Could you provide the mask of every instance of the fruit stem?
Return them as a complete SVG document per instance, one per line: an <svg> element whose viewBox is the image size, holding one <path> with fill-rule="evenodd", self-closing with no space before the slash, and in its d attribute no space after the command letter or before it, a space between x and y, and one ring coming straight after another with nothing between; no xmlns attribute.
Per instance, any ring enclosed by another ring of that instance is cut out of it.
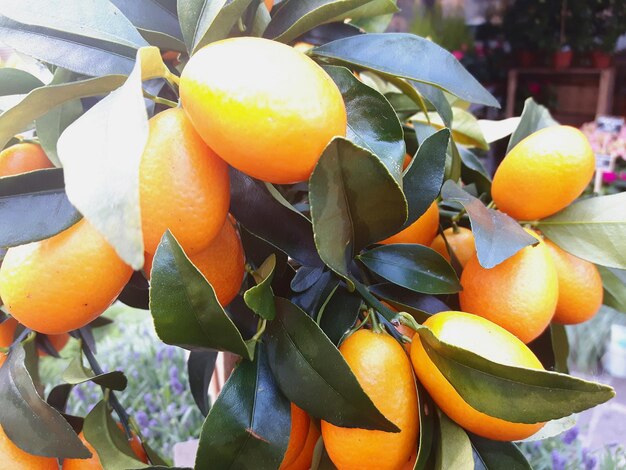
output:
<svg viewBox="0 0 626 470"><path fill-rule="evenodd" d="M397 320L398 314L385 306L373 295L369 291L367 287L351 277L351 280L354 284L356 290L361 296L366 303L368 305L373 308L377 311L387 320L391 322Z"/></svg>
<svg viewBox="0 0 626 470"><path fill-rule="evenodd" d="M496 207L496 205L494 201L492 200L486 207L489 209L495 209Z"/></svg>
<svg viewBox="0 0 626 470"><path fill-rule="evenodd" d="M416 331L425 328L421 325L419 325L413 316L406 312L399 312L398 314L400 323L405 325Z"/></svg>
<svg viewBox="0 0 626 470"><path fill-rule="evenodd" d="M164 98L153 95L149 93L144 90L143 93L144 97L149 99L153 101L154 103L163 105L174 108L178 107L178 103L172 101Z"/></svg>
<svg viewBox="0 0 626 470"><path fill-rule="evenodd" d="M108 400L111 406L116 412L120 420L128 439L132 439L132 434L130 429L129 420L130 419L128 414L112 391L102 387L104 393L108 392ZM96 375L99 375L104 373L95 356L89 347L83 339L83 333L79 330L77 330L80 340L80 347L84 354L91 368Z"/></svg>
<svg viewBox="0 0 626 470"><path fill-rule="evenodd" d="M172 90L174 92L178 95L178 91L180 83L180 79L179 77L168 70L167 70L163 77L166 81Z"/></svg>
<svg viewBox="0 0 626 470"><path fill-rule="evenodd" d="M370 322L372 326L372 330L376 333L382 333L383 331L378 320L376 313L373 308L370 307L368 310L368 317Z"/></svg>
<svg viewBox="0 0 626 470"><path fill-rule="evenodd" d="M264 319L260 320L257 328L257 332L255 334L251 339L253 342L257 342L263 334L265 331L267 323L267 319Z"/></svg>
<svg viewBox="0 0 626 470"><path fill-rule="evenodd" d="M460 220L466 212L466 209L462 207L461 211L451 218L451 222L454 224Z"/></svg>

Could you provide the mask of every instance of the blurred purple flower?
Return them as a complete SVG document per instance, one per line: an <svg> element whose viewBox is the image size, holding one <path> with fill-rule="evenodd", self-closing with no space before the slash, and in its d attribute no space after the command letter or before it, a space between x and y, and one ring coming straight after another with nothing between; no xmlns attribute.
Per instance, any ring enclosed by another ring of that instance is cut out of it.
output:
<svg viewBox="0 0 626 470"><path fill-rule="evenodd" d="M575 426L565 432L562 437L562 442L568 445L572 444L577 438L579 434L579 430L577 426Z"/></svg>
<svg viewBox="0 0 626 470"><path fill-rule="evenodd" d="M158 422L156 419L150 419L148 424L150 427L154 427L158 426L159 423Z"/></svg>
<svg viewBox="0 0 626 470"><path fill-rule="evenodd" d="M171 416L175 416L177 407L175 403L169 403L166 409L167 413Z"/></svg>
<svg viewBox="0 0 626 470"><path fill-rule="evenodd" d="M146 427L144 428L142 428L141 433L143 437L147 438L151 436L152 432L150 428Z"/></svg>
<svg viewBox="0 0 626 470"><path fill-rule="evenodd" d="M170 384L172 392L175 394L179 394L183 393L184 389L183 385L180 382L176 377L175 377L170 380Z"/></svg>
<svg viewBox="0 0 626 470"><path fill-rule="evenodd" d="M559 451L557 449L553 449L551 453L552 467L553 470L565 470L565 467L567 462L563 455L561 455Z"/></svg>
<svg viewBox="0 0 626 470"><path fill-rule="evenodd" d="M583 448L582 453L582 457L583 463L585 467L585 470L592 470L596 467L597 463L597 457L590 453L588 449L587 448Z"/></svg>
<svg viewBox="0 0 626 470"><path fill-rule="evenodd" d="M167 350L167 354L169 359L171 360L175 357L176 349L173 347L169 347Z"/></svg>
<svg viewBox="0 0 626 470"><path fill-rule="evenodd" d="M158 410L158 408L154 402L151 392L150 394L149 392L144 394L143 398L146 405L148 409L151 413L156 413Z"/></svg>
<svg viewBox="0 0 626 470"><path fill-rule="evenodd" d="M157 364L161 364L164 358L165 354L165 349L161 349L157 352L156 357Z"/></svg>
<svg viewBox="0 0 626 470"><path fill-rule="evenodd" d="M172 365L169 370L169 376L170 380L178 379L178 367L174 365Z"/></svg>
<svg viewBox="0 0 626 470"><path fill-rule="evenodd" d="M132 378L137 379L139 378L139 374L137 370L132 370L130 374Z"/></svg>
<svg viewBox="0 0 626 470"><path fill-rule="evenodd" d="M78 400L85 402L86 400L86 396L84 390L80 386L74 388L74 393L76 396Z"/></svg>
<svg viewBox="0 0 626 470"><path fill-rule="evenodd" d="M148 426L149 422L149 418L147 414L143 411L138 411L135 417L139 426L144 427Z"/></svg>

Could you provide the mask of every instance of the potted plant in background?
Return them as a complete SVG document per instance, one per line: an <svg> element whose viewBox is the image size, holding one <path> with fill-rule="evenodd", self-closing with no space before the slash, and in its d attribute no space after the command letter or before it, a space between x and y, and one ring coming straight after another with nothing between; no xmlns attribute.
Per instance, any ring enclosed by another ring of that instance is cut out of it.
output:
<svg viewBox="0 0 626 470"><path fill-rule="evenodd" d="M597 0L594 4L593 10L594 34L594 47L590 54L594 68L605 68L611 66L612 56L615 49L618 38L626 32L626 3L622 0Z"/></svg>

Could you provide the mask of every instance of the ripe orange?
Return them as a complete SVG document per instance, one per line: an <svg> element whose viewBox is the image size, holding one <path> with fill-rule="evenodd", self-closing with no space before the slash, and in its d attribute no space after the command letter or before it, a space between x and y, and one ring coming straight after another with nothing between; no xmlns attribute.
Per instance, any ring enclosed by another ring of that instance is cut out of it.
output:
<svg viewBox="0 0 626 470"><path fill-rule="evenodd" d="M424 323L433 333L440 340L475 353L500 364L537 369L543 369L542 364L528 347L512 334L495 324L481 317L463 312L449 311L438 313L428 318ZM507 441L523 439L537 432L545 423L529 424L513 423L481 413L466 403L454 388L441 373L429 357L422 344L419 334L416 334L412 343L411 356L414 369L420 381L440 408L453 420L462 427L478 435L495 440Z"/></svg>
<svg viewBox="0 0 626 470"><path fill-rule="evenodd" d="M200 135L215 152L232 166L253 177L275 183L292 183L307 180L325 147L334 136L345 136L347 123L346 109L340 91L325 71L310 58L293 48L275 41L250 37L240 37L215 42L206 46L193 55L182 73L180 87L182 105Z"/></svg>
<svg viewBox="0 0 626 470"><path fill-rule="evenodd" d="M410 362L400 344L389 335L364 329L360 329L343 342L339 349L361 385L378 409L402 431L396 433L350 428L343 428L321 421L323 439L330 458L339 470L348 469L375 469L379 470L398 469L408 461L417 441L419 427L417 394Z"/></svg>
<svg viewBox="0 0 626 470"><path fill-rule="evenodd" d="M0 461L3 465L2 468L13 470L58 470L57 460L52 458L37 456L29 454L17 447L8 437L0 425Z"/></svg>
<svg viewBox="0 0 626 470"><path fill-rule="evenodd" d="M88 459L64 459L62 467L62 470L102 470L103 468L97 453L91 444L87 441L82 432L78 435L82 442L88 449L92 453L92 457ZM140 441L136 435L133 435L133 437L129 442L131 448L139 460L147 464L148 460L147 456ZM117 423L121 431L123 429L121 424Z"/></svg>
<svg viewBox="0 0 626 470"><path fill-rule="evenodd" d="M229 304L239 292L245 273L245 257L240 237L232 221L229 217L214 240L204 250L188 257L192 262L211 284L215 290L217 298L222 306ZM152 267L153 256L146 253L144 270L149 280Z"/></svg>
<svg viewBox="0 0 626 470"><path fill-rule="evenodd" d="M230 197L228 167L199 137L181 108L165 110L151 118L149 136L141 161L140 172L140 196L142 223L145 251L154 254L164 232L169 228L188 254L196 253L205 248L221 229L228 212Z"/></svg>
<svg viewBox="0 0 626 470"><path fill-rule="evenodd" d="M409 459L401 469L402 470L413 470L417 459L417 448L415 448L412 453Z"/></svg>
<svg viewBox="0 0 626 470"><path fill-rule="evenodd" d="M9 176L31 171L54 167L43 150L39 145L31 143L20 143L11 146L0 152L0 177Z"/></svg>
<svg viewBox="0 0 626 470"><path fill-rule="evenodd" d="M286 470L309 470L311 466L314 450L317 442L320 436L320 430L313 420L310 420L307 435L301 452L291 464L281 469Z"/></svg>
<svg viewBox="0 0 626 470"><path fill-rule="evenodd" d="M15 331L19 323L13 318L10 317L0 324L0 347L6 348L10 346L13 342L15 338Z"/></svg>
<svg viewBox="0 0 626 470"><path fill-rule="evenodd" d="M476 252L474 236L471 230L461 227L454 228L450 227L443 231L448 244L463 268L469 260ZM444 258L450 262L451 258L444 239L441 235L437 235L429 247L441 254Z"/></svg>
<svg viewBox="0 0 626 470"><path fill-rule="evenodd" d="M378 242L382 244L405 243L414 243L428 246L436 236L439 225L439 209L435 200L422 216L415 222L399 232L386 239Z"/></svg>
<svg viewBox="0 0 626 470"><path fill-rule="evenodd" d="M406 170L410 164L412 160L412 156L407 153L406 152L403 162L403 170Z"/></svg>
<svg viewBox="0 0 626 470"><path fill-rule="evenodd" d="M130 278L133 270L122 261L114 250L85 218L73 226L46 240L9 248L0 269L0 295L7 309L16 320L37 332L48 334L61 334L82 327L97 317L113 302Z"/></svg>
<svg viewBox="0 0 626 470"><path fill-rule="evenodd" d="M266 6L268 11L271 11L272 8L274 3L274 0L264 0L265 6Z"/></svg>
<svg viewBox="0 0 626 470"><path fill-rule="evenodd" d="M550 241L545 240L555 265L558 277L559 293L555 314L553 320L562 324L574 324L581 323L590 319L597 313L603 303L603 286L601 277L595 265L566 252Z"/></svg>
<svg viewBox="0 0 626 470"><path fill-rule="evenodd" d="M540 241L538 245L525 247L513 256L491 269L486 269L480 266L476 254L469 260L461 275L461 284L463 288L459 295L461 310L482 316L506 329L526 343L538 337L546 328L554 315L559 294L558 278L554 263L544 242Z"/></svg>
<svg viewBox="0 0 626 470"><path fill-rule="evenodd" d="M289 443L279 470L284 470L296 460L304 448L309 430L310 419L307 413L291 402L291 429Z"/></svg>
<svg viewBox="0 0 626 470"><path fill-rule="evenodd" d="M586 137L577 129L567 126L553 126L535 132L518 143L506 156L496 171L491 189L494 202L500 210L519 220L537 220L551 215L566 207L580 195L593 176L595 165L594 153Z"/></svg>

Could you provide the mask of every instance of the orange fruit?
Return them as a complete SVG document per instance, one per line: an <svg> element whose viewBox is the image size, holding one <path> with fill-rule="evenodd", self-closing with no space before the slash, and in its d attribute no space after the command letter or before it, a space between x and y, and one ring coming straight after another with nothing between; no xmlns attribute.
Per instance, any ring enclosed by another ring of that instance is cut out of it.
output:
<svg viewBox="0 0 626 470"><path fill-rule="evenodd" d="M196 253L207 247L223 226L229 208L230 198L228 167L200 138L183 111L179 107L159 113L149 120L149 137L141 160L140 171L140 197L143 237L146 251L154 254L163 234L169 228L188 254Z"/></svg>
<svg viewBox="0 0 626 470"><path fill-rule="evenodd" d="M291 429L289 443L279 470L283 470L293 463L301 453L305 445L307 437L309 431L310 419L306 412L293 403L291 403Z"/></svg>
<svg viewBox="0 0 626 470"><path fill-rule="evenodd" d="M292 183L307 180L326 146L334 136L345 136L347 123L346 111L341 93L327 73L309 57L293 48L275 41L250 37L238 37L215 42L204 47L192 56L181 75L180 90L182 105L199 133L212 149L232 166L253 177L273 183Z"/></svg>
<svg viewBox="0 0 626 470"><path fill-rule="evenodd" d="M406 152L403 162L403 170L406 170L410 164L412 160L412 156L407 153Z"/></svg>
<svg viewBox="0 0 626 470"><path fill-rule="evenodd" d="M404 465L401 470L413 470L416 462L417 460L417 448L415 448L412 453L409 459Z"/></svg>
<svg viewBox="0 0 626 470"><path fill-rule="evenodd" d="M339 349L365 392L383 415L401 430L397 433L351 428L342 428L324 421L321 422L322 436L329 456L338 469L375 469L379 470L398 469L408 461L416 445L419 427L417 394L410 362L401 345L389 335L364 329L360 329L345 340Z"/></svg>
<svg viewBox="0 0 626 470"><path fill-rule="evenodd" d="M2 468L13 470L58 470L57 459L32 455L17 447L9 438L5 433L1 425L0 428L0 461L3 465Z"/></svg>
<svg viewBox="0 0 626 470"><path fill-rule="evenodd" d="M543 366L530 349L516 337L504 329L484 318L463 312L448 311L438 313L428 318L424 323L439 340L467 350L500 364L542 370ZM420 336L416 333L412 344L411 355L412 363L419 380L444 413L462 427L476 434L492 440L508 441L524 439L537 432L545 423L528 424L514 423L490 416L476 410L464 400L442 374L425 351Z"/></svg>
<svg viewBox="0 0 626 470"><path fill-rule="evenodd" d="M537 246L527 246L510 258L489 270L480 266L476 255L470 258L461 275L461 284L463 289L459 294L461 310L482 316L508 330L524 342L528 343L540 335L550 323L556 308L559 292L557 272L545 242L541 241Z"/></svg>
<svg viewBox="0 0 626 470"><path fill-rule="evenodd" d="M82 442L88 449L92 453L92 457L88 459L64 459L62 467L62 470L102 470L103 468L97 453L92 445L87 441L82 432L78 436ZM148 459L144 449L140 441L137 436L133 434L133 438L129 440L130 447L139 460L147 464L148 463ZM118 428L123 431L121 424L117 422Z"/></svg>
<svg viewBox="0 0 626 470"><path fill-rule="evenodd" d="M18 143L3 150L0 154L0 177L10 176L31 171L54 167L48 158L43 150L39 145L31 143Z"/></svg>
<svg viewBox="0 0 626 470"><path fill-rule="evenodd" d="M448 244L463 268L469 260L476 252L474 236L471 230L463 227L450 227L443 231ZM446 244L442 235L437 235L429 246L440 254L450 262L451 258Z"/></svg>
<svg viewBox="0 0 626 470"><path fill-rule="evenodd" d="M38 332L48 334L61 334L82 327L97 317L114 301L130 278L133 270L122 261L114 250L85 218L69 228L48 239L8 249L0 269L0 296L10 314L23 325Z"/></svg>
<svg viewBox="0 0 626 470"><path fill-rule="evenodd" d="M301 452L300 453L291 464L285 467L281 467L282 470L309 470L311 466L314 450L320 436L320 430L313 420L309 420L308 432L307 432L305 441Z"/></svg>
<svg viewBox="0 0 626 470"><path fill-rule="evenodd" d="M566 207L582 193L592 177L595 169L595 159L593 151L587 139L582 132L575 128L567 126L552 126L535 132L518 143L506 156L496 171L491 190L493 199L500 210L519 220L537 220L551 215Z"/></svg>
<svg viewBox="0 0 626 470"><path fill-rule="evenodd" d="M545 240L555 265L558 278L559 296L553 321L563 324L574 324L581 323L590 319L599 311L603 301L603 283L597 267L592 263L588 262L566 252L550 241Z"/></svg>
<svg viewBox="0 0 626 470"><path fill-rule="evenodd" d="M272 8L274 3L274 0L264 0L265 5L268 11L271 11Z"/></svg>
<svg viewBox="0 0 626 470"><path fill-rule="evenodd" d="M240 237L231 219L227 219L217 236L203 251L189 256L191 261L211 284L215 291L218 300L223 307L232 301L239 291L245 274L245 257ZM149 280L153 259L153 255L146 255L144 270Z"/></svg>
<svg viewBox="0 0 626 470"><path fill-rule="evenodd" d="M399 232L386 239L378 242L382 244L405 243L414 243L428 246L433 240L437 233L439 225L439 209L435 200L429 207L423 215L418 218L415 222Z"/></svg>
<svg viewBox="0 0 626 470"><path fill-rule="evenodd" d="M6 348L10 346L13 342L15 338L15 331L19 323L13 318L10 317L0 324L0 347Z"/></svg>

